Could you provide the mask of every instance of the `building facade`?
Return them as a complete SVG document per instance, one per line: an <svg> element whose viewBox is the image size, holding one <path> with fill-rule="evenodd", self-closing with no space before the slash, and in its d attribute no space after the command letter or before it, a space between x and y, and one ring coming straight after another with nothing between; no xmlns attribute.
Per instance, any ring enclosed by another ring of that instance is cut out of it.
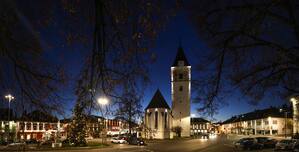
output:
<svg viewBox="0 0 299 152"><path fill-rule="evenodd" d="M39 140L49 140L59 136L62 138L66 138L66 133L63 127L63 124L58 121L59 122L45 122L25 121L10 121L9 123L6 121L0 121L0 132L4 138L6 132L10 132L10 136L17 139L26 140L34 139Z"/></svg>
<svg viewBox="0 0 299 152"><path fill-rule="evenodd" d="M280 109L271 107L271 108L261 110L257 110L252 112L233 117L223 122L220 128L220 132L230 134L234 134L255 135L288 135L292 134L292 126L293 124L292 115L290 114L286 117L285 113L280 111Z"/></svg>
<svg viewBox="0 0 299 152"><path fill-rule="evenodd" d="M202 118L191 118L191 124L190 131L190 135L194 137L199 136L205 134L209 134L211 131L212 127L211 122Z"/></svg>

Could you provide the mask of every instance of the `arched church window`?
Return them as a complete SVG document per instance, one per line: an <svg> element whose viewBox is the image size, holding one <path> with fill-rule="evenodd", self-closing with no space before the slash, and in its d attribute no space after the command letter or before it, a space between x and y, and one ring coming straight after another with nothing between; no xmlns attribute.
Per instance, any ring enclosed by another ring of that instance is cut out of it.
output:
<svg viewBox="0 0 299 152"><path fill-rule="evenodd" d="M155 115L155 129L159 128L158 127L158 112L156 110Z"/></svg>
<svg viewBox="0 0 299 152"><path fill-rule="evenodd" d="M163 124L165 124L164 127L165 128L167 128L167 113L166 111L164 118L165 123Z"/></svg>
<svg viewBox="0 0 299 152"><path fill-rule="evenodd" d="M180 86L179 89L179 91L183 91L183 86Z"/></svg>

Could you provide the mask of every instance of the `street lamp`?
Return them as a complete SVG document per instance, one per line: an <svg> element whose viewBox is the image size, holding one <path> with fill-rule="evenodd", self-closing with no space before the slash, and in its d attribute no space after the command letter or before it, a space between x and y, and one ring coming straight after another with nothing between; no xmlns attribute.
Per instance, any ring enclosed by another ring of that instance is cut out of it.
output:
<svg viewBox="0 0 299 152"><path fill-rule="evenodd" d="M7 99L9 103L8 116L8 130L10 130L10 125L9 120L10 122L10 102L15 99L14 98L11 94L7 94L9 95L5 95L5 99ZM9 136L9 132L11 131L8 131L6 140L8 140Z"/></svg>
<svg viewBox="0 0 299 152"><path fill-rule="evenodd" d="M109 103L109 102L108 98L104 97L101 97L97 99L98 104L100 104L102 106L108 105ZM107 120L103 114L103 111L101 110L101 106L100 109L104 118L105 122L104 120L105 132L104 130L103 134L106 134L106 130L108 129L108 124ZM102 136L102 144L104 142L104 138Z"/></svg>
<svg viewBox="0 0 299 152"><path fill-rule="evenodd" d="M5 99L7 99L9 103L8 116L8 123L10 120L10 102L15 99L14 98L11 94L7 94L9 95L5 95Z"/></svg>
<svg viewBox="0 0 299 152"><path fill-rule="evenodd" d="M293 97L291 98L290 99L291 102L296 102L298 100L294 97Z"/></svg>
<svg viewBox="0 0 299 152"><path fill-rule="evenodd" d="M101 97L97 99L97 101L99 104L104 106L108 104L109 102L109 100L105 97Z"/></svg>

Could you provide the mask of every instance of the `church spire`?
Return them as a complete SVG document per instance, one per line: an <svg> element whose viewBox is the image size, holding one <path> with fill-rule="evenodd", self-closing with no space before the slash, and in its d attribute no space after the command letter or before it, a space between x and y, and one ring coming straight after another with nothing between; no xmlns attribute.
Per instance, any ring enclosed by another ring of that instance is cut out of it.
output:
<svg viewBox="0 0 299 152"><path fill-rule="evenodd" d="M176 57L173 63L172 67L178 66L180 65L179 62L182 61L183 61L184 65L183 63L183 66L190 66L190 65L186 57L183 49L181 45L181 41L180 40L178 50L176 56Z"/></svg>

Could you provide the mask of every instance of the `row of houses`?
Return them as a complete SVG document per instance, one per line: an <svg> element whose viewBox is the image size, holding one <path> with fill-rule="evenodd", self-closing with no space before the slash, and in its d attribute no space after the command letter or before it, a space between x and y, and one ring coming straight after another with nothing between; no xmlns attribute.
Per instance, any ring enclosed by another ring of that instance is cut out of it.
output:
<svg viewBox="0 0 299 152"><path fill-rule="evenodd" d="M73 120L69 119L65 119L59 120L56 118L46 114L39 111L32 111L29 115L18 118L12 117L11 121L0 119L0 140L4 140L5 138L14 139L28 140L32 139L41 140L52 140L56 137L60 137L62 140L66 138L70 132L70 126ZM128 133L129 131L129 124L123 120L117 118L113 119L104 119L103 117L92 115L88 115L86 123L86 138L96 138L100 137L103 130L105 127L105 135L111 136ZM136 128L136 124L133 124L134 128Z"/></svg>
<svg viewBox="0 0 299 152"><path fill-rule="evenodd" d="M280 108L271 107L266 109L261 110L257 110L247 113L235 116L234 116L223 122L221 124L219 127L219 131L223 133L229 134L233 134L256 135L289 135L293 133L293 116L291 110L291 108L285 108L284 110Z"/></svg>

